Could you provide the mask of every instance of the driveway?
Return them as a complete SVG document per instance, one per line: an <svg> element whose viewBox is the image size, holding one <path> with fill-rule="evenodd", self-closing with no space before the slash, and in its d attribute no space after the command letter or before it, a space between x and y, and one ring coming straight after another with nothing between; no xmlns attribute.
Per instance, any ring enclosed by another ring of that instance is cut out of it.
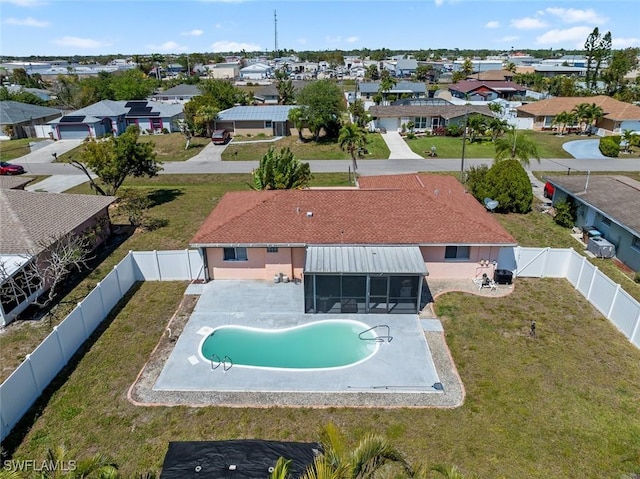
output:
<svg viewBox="0 0 640 479"><path fill-rule="evenodd" d="M23 165L28 171L28 165L35 163L50 163L54 161L55 156L59 156L77 147L83 143L83 140L57 140L59 141L45 142L42 143L49 143L37 149L28 154L16 159L15 162Z"/></svg>
<svg viewBox="0 0 640 479"><path fill-rule="evenodd" d="M602 154L599 149L599 139L595 139L593 140L578 140L567 142L563 144L563 149L573 156L574 158L585 159L610 159L610 158Z"/></svg>
<svg viewBox="0 0 640 479"><path fill-rule="evenodd" d="M412 151L398 132L389 132L381 134L390 151L389 159L423 159L423 157L417 154Z"/></svg>

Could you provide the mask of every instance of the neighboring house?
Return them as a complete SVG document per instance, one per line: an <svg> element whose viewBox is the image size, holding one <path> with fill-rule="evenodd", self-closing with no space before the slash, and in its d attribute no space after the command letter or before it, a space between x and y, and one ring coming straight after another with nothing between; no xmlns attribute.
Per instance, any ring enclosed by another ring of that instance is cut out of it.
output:
<svg viewBox="0 0 640 479"><path fill-rule="evenodd" d="M49 121L62 116L63 112L57 109L8 100L6 101L0 101L0 137L15 138L37 138L36 127L46 125Z"/></svg>
<svg viewBox="0 0 640 479"><path fill-rule="evenodd" d="M465 105L456 105L435 99L422 105L405 105L371 106L368 111L374 122L375 128L380 128L390 131L400 131L403 125L413 122L415 131L432 131L438 128L444 128L450 125L463 123L465 116L476 113L491 117L495 116L487 106Z"/></svg>
<svg viewBox="0 0 640 479"><path fill-rule="evenodd" d="M616 252L616 257L634 271L640 271L640 182L624 176L586 175L555 176L546 179L554 186L553 204L571 197L577 207L576 227L593 226L601 233L603 237L615 246Z"/></svg>
<svg viewBox="0 0 640 479"><path fill-rule="evenodd" d="M534 73L538 74L544 77L549 78L560 76L585 77L587 69L586 67L573 66L553 65L541 65L533 65Z"/></svg>
<svg viewBox="0 0 640 479"><path fill-rule="evenodd" d="M499 81L466 80L451 84L448 88L453 97L473 101L492 101L498 99L510 100L516 97L524 98L526 94L526 87L510 81Z"/></svg>
<svg viewBox="0 0 640 479"><path fill-rule="evenodd" d="M517 118L527 118L531 120L533 129L539 130L552 128L555 116L563 111L570 112L578 105L583 103L594 104L600 107L605 115L595 123L596 127L610 133L619 133L624 130L640 131L640 106L616 100L604 95L590 97L558 97L541 100L523 105L517 108Z"/></svg>
<svg viewBox="0 0 640 479"><path fill-rule="evenodd" d="M395 312L416 313L420 308L424 277L474 279L486 273L490 276L501 261L508 261L508 249L517 244L514 239L481 204L473 198L453 176L411 174L359 178L360 189L326 189L243 191L226 193L191 241L191 246L199 249L205 261L207 280L249 279L274 280L281 274L304 281L305 312Z"/></svg>
<svg viewBox="0 0 640 479"><path fill-rule="evenodd" d="M394 95L398 97L415 98L420 98L426 96L427 89L425 83L419 82L400 81L389 90L385 92L388 95ZM356 97L365 100L370 100L379 93L380 86L380 82L361 82L356 85Z"/></svg>
<svg viewBox="0 0 640 479"><path fill-rule="evenodd" d="M288 115L290 110L296 107L293 105L267 105L263 106L237 106L220 112L216 120L216 129L226 129L234 135L254 135L263 134L269 136L287 136L291 134L291 126L288 120Z"/></svg>
<svg viewBox="0 0 640 479"><path fill-rule="evenodd" d="M150 99L154 101L158 101L168 103L177 103L184 104L188 102L196 96L203 95L198 85L181 84L153 95Z"/></svg>
<svg viewBox="0 0 640 479"><path fill-rule="evenodd" d="M110 233L108 207L116 198L107 196L64 194L33 192L15 189L0 188L0 232L0 261L3 265L0 269L0 326L8 324L32 302L47 289L48 285L28 282L27 268L31 268L34 262L41 262L46 259L48 250L55 241L70 233L77 234L93 231L95 240L94 246L98 246ZM15 289L14 284L24 284L23 292Z"/></svg>
<svg viewBox="0 0 640 479"><path fill-rule="evenodd" d="M275 83L271 83L271 84L263 86L257 89L254 93L254 98L256 103L268 105L277 105L279 102L279 94ZM300 81L292 81L293 88L296 94L308 84L308 82Z"/></svg>
<svg viewBox="0 0 640 479"><path fill-rule="evenodd" d="M467 78L467 80L473 80L495 82L495 81L502 82L511 82L515 74L508 70L501 69L499 70L492 70L481 72Z"/></svg>
<svg viewBox="0 0 640 479"><path fill-rule="evenodd" d="M415 74L417 69L418 63L415 59L409 59L402 58L383 62L383 67L391 72L392 75L398 78L409 77Z"/></svg>
<svg viewBox="0 0 640 479"><path fill-rule="evenodd" d="M242 68L239 72L241 78L245 80L259 80L268 78L272 76L273 72L273 68L269 65L261 63L254 63Z"/></svg>
<svg viewBox="0 0 640 479"><path fill-rule="evenodd" d="M239 77L241 68L239 62L231 62L227 63L210 64L203 67L205 73L208 78L219 79L234 79Z"/></svg>
<svg viewBox="0 0 640 479"><path fill-rule="evenodd" d="M121 135L129 125L137 125L143 133L149 133L160 134L165 129L169 132L175 132L180 131L177 120L184 118L183 105L158 102L150 102L145 100L125 101L104 100L75 111L50 122L56 139L83 139L89 137L97 138L108 134Z"/></svg>

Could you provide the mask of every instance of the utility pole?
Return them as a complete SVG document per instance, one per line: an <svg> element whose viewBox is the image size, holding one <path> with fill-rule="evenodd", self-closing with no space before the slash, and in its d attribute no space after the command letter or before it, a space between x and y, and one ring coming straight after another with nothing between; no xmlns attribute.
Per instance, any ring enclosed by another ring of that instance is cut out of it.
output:
<svg viewBox="0 0 640 479"><path fill-rule="evenodd" d="M464 173L465 150L466 144L467 117L468 112L465 108L464 122L463 137L462 139L463 143L462 148L461 161L460 180L463 185L465 184ZM466 185L465 187L465 193L466 191Z"/></svg>

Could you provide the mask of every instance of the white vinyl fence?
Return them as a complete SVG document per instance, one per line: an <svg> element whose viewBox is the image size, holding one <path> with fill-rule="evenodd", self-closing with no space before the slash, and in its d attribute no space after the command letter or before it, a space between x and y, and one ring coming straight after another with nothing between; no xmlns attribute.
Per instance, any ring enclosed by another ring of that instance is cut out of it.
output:
<svg viewBox="0 0 640 479"><path fill-rule="evenodd" d="M204 264L198 251L193 250L168 251L130 252L96 287L45 339L0 386L0 403L1 439L3 440L61 370L134 284L142 281L204 280ZM528 248L517 247L501 255L504 264L515 264L514 277L550 277L565 278L635 345L640 348L640 304L587 260L572 249Z"/></svg>
<svg viewBox="0 0 640 479"><path fill-rule="evenodd" d="M619 329L636 347L640 348L640 303L623 290L621 286L610 279L586 258L572 249L530 248L515 247L514 252L517 268L514 274L519 277L548 277L565 278L599 311Z"/></svg>
<svg viewBox="0 0 640 479"><path fill-rule="evenodd" d="M43 341L0 386L0 439L3 440L66 364L135 283L141 281L199 280L204 279L204 266L198 250L185 250L184 251L130 252L74 309Z"/></svg>

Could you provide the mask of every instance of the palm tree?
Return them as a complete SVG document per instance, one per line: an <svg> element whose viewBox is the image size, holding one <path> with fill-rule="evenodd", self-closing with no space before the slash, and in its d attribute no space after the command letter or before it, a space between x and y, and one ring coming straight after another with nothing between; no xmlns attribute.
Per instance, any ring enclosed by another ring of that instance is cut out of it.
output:
<svg viewBox="0 0 640 479"><path fill-rule="evenodd" d="M452 466L448 467L441 465L437 465L430 468L434 471L445 477L447 479L465 479L465 476L458 470L456 466Z"/></svg>
<svg viewBox="0 0 640 479"><path fill-rule="evenodd" d="M603 109L594 103L591 104L587 103L581 103L575 107L572 111L576 116L579 121L583 124L583 133L586 133L588 128L595 122L601 118L604 114Z"/></svg>
<svg viewBox="0 0 640 479"><path fill-rule="evenodd" d="M382 70L380 77L380 83L378 93L382 95L383 99L383 105L386 104L387 96L388 92L396 85L397 81L395 78L393 78L388 70Z"/></svg>
<svg viewBox="0 0 640 479"><path fill-rule="evenodd" d="M509 127L509 125L506 120L502 120L494 117L489 119L486 124L487 128L491 134L491 139L494 143L497 138L506 132Z"/></svg>
<svg viewBox="0 0 640 479"><path fill-rule="evenodd" d="M358 150L366 145L366 133L354 123L349 123L342 127L340 131L338 140L342 149L348 151L352 159L354 173L357 173L357 163L356 154Z"/></svg>
<svg viewBox="0 0 640 479"><path fill-rule="evenodd" d="M499 161L507 159L518 160L524 166L528 166L530 162L530 158L534 158L540 161L540 158L537 147L533 140L524 134L519 135L516 129L512 128L505 137L499 138L495 141L495 148L496 150L495 161Z"/></svg>
<svg viewBox="0 0 640 479"><path fill-rule="evenodd" d="M413 470L400 451L393 447L389 441L382 437L374 434L367 435L353 448L349 448L337 427L330 422L321 432L321 444L323 453L315 459L313 464L309 467L301 479L369 479L377 476L376 474L383 468L393 464L398 465L408 477L413 477Z"/></svg>
<svg viewBox="0 0 640 479"><path fill-rule="evenodd" d="M193 119L197 122L205 126L207 133L207 137L211 137L213 130L213 126L215 121L218 116L218 111L215 107L208 105L203 105L197 110L196 117Z"/></svg>
<svg viewBox="0 0 640 479"><path fill-rule="evenodd" d="M292 460L286 459L282 457L279 457L274 468L269 477L269 479L289 479L289 471Z"/></svg>
<svg viewBox="0 0 640 479"><path fill-rule="evenodd" d="M309 163L303 163L296 159L289 148L283 148L277 153L272 146L261 160L258 168L252 172L253 179L253 183L252 187L256 190L287 189L299 189L306 188L312 178Z"/></svg>
<svg viewBox="0 0 640 479"><path fill-rule="evenodd" d="M552 122L553 125L561 125L560 129L559 136L562 136L567 125L570 124L574 124L576 121L576 115L572 112L562 111L555 116Z"/></svg>
<svg viewBox="0 0 640 479"><path fill-rule="evenodd" d="M486 117L480 114L475 113L469 116L466 123L470 136L470 142L473 143L476 139L477 136L482 136L486 129Z"/></svg>
<svg viewBox="0 0 640 479"><path fill-rule="evenodd" d="M73 462L73 467L71 467L72 461L75 458L63 444L48 450L46 460L48 464L54 464L60 467L43 470L38 476L38 479L86 479L90 478L109 479L116 479L118 474L116 465L109 461L107 457L101 454L96 454L89 458Z"/></svg>
<svg viewBox="0 0 640 479"><path fill-rule="evenodd" d="M288 115L288 119L298 131L299 142L303 142L304 140L302 133L302 131L304 124L304 110L299 107L290 109Z"/></svg>
<svg viewBox="0 0 640 479"><path fill-rule="evenodd" d="M629 153L633 142L635 139L636 135L634 131L628 129L624 129L622 133L621 138L624 145L624 152Z"/></svg>

